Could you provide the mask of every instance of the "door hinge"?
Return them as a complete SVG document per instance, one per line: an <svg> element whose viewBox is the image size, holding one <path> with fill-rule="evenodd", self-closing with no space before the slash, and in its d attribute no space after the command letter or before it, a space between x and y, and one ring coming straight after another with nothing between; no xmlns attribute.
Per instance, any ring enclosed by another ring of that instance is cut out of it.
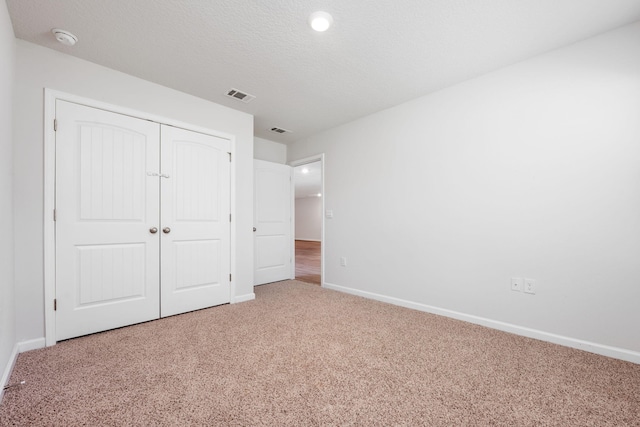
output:
<svg viewBox="0 0 640 427"><path fill-rule="evenodd" d="M54 119L54 131L57 131L57 119Z"/></svg>
<svg viewBox="0 0 640 427"><path fill-rule="evenodd" d="M232 274L229 274L229 281L232 281Z"/></svg>
<svg viewBox="0 0 640 427"><path fill-rule="evenodd" d="M53 211L53 220L54 222L57 221L57 213L55 208Z"/></svg>
<svg viewBox="0 0 640 427"><path fill-rule="evenodd" d="M232 214L229 214L229 222L232 222Z"/></svg>
<svg viewBox="0 0 640 427"><path fill-rule="evenodd" d="M231 163L232 159L232 153L230 152L228 152L229 156L229 160Z"/></svg>
<svg viewBox="0 0 640 427"><path fill-rule="evenodd" d="M57 309L57 299L54 299L54 311L58 310Z"/></svg>

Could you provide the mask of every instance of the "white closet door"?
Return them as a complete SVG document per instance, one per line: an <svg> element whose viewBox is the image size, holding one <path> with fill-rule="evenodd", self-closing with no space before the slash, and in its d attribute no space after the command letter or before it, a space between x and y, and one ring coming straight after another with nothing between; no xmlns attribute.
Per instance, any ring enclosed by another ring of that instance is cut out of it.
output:
<svg viewBox="0 0 640 427"><path fill-rule="evenodd" d="M161 316L163 317L230 302L230 142L224 139L163 125L161 129L161 171L163 175L161 186Z"/></svg>
<svg viewBox="0 0 640 427"><path fill-rule="evenodd" d="M259 160L254 160L254 222L255 226L254 239L254 286L294 278L292 258L293 254L291 230L292 230L292 170L291 166Z"/></svg>
<svg viewBox="0 0 640 427"><path fill-rule="evenodd" d="M158 191L159 177L152 174L159 172L159 124L59 100L56 104L57 131L56 140L56 341L154 319L159 317L159 247L160 231L153 234L150 229L160 229Z"/></svg>

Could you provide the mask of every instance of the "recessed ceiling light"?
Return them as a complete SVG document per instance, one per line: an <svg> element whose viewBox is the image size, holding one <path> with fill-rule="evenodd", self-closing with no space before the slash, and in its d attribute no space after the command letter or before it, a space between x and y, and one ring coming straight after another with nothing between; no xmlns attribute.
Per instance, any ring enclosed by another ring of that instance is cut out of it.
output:
<svg viewBox="0 0 640 427"><path fill-rule="evenodd" d="M73 46L79 40L76 36L69 32L64 30L58 29L52 29L51 31L54 35L57 41L67 46Z"/></svg>
<svg viewBox="0 0 640 427"><path fill-rule="evenodd" d="M322 32L326 31L330 27L333 22L333 18L328 12L318 11L311 14L309 18L309 22L311 26L315 31Z"/></svg>

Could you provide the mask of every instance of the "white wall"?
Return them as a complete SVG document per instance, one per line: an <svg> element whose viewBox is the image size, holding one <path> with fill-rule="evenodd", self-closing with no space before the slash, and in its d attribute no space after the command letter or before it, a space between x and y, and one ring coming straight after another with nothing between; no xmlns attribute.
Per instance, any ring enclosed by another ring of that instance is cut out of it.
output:
<svg viewBox="0 0 640 427"><path fill-rule="evenodd" d="M234 159L236 170L236 219L234 223L237 238L236 257L236 295L253 294L253 238L252 234L253 214L253 117L249 115L79 59L17 39L16 62L16 83L14 109L14 193L20 196L15 198L15 262L17 339L21 341L44 337L43 298L43 106L43 88L49 88L232 134L236 136L236 151Z"/></svg>
<svg viewBox="0 0 640 427"><path fill-rule="evenodd" d="M0 1L0 8L0 237L0 385L0 400L2 394L1 387L5 385L2 381L8 370L12 352L16 343L15 334L14 280L13 233L12 157L12 90L14 74L15 41L12 26L5 1Z"/></svg>
<svg viewBox="0 0 640 427"><path fill-rule="evenodd" d="M304 198L295 198L295 239L300 240L321 241L322 213L322 199L319 197L308 197Z"/></svg>
<svg viewBox="0 0 640 427"><path fill-rule="evenodd" d="M640 363L640 309L640 54L640 22L472 80L299 141L289 147L289 161L325 152L325 208L334 210L334 218L325 222L326 281L344 290L380 298L384 296L397 298L396 302L432 310L445 309L450 314L515 330L603 353L612 352ZM537 280L537 295L510 292L510 277L530 277ZM339 267L339 257L348 257L348 267Z"/></svg>
<svg viewBox="0 0 640 427"><path fill-rule="evenodd" d="M287 145L261 138L255 137L254 140L254 159L262 160L277 163L285 164L287 160Z"/></svg>

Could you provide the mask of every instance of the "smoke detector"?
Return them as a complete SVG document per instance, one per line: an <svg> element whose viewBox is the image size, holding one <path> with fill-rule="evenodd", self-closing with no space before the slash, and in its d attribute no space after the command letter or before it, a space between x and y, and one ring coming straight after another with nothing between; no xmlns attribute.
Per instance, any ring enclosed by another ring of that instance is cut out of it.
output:
<svg viewBox="0 0 640 427"><path fill-rule="evenodd" d="M67 46L73 46L79 40L76 36L69 32L64 30L58 29L52 29L51 31L54 35L57 41Z"/></svg>

